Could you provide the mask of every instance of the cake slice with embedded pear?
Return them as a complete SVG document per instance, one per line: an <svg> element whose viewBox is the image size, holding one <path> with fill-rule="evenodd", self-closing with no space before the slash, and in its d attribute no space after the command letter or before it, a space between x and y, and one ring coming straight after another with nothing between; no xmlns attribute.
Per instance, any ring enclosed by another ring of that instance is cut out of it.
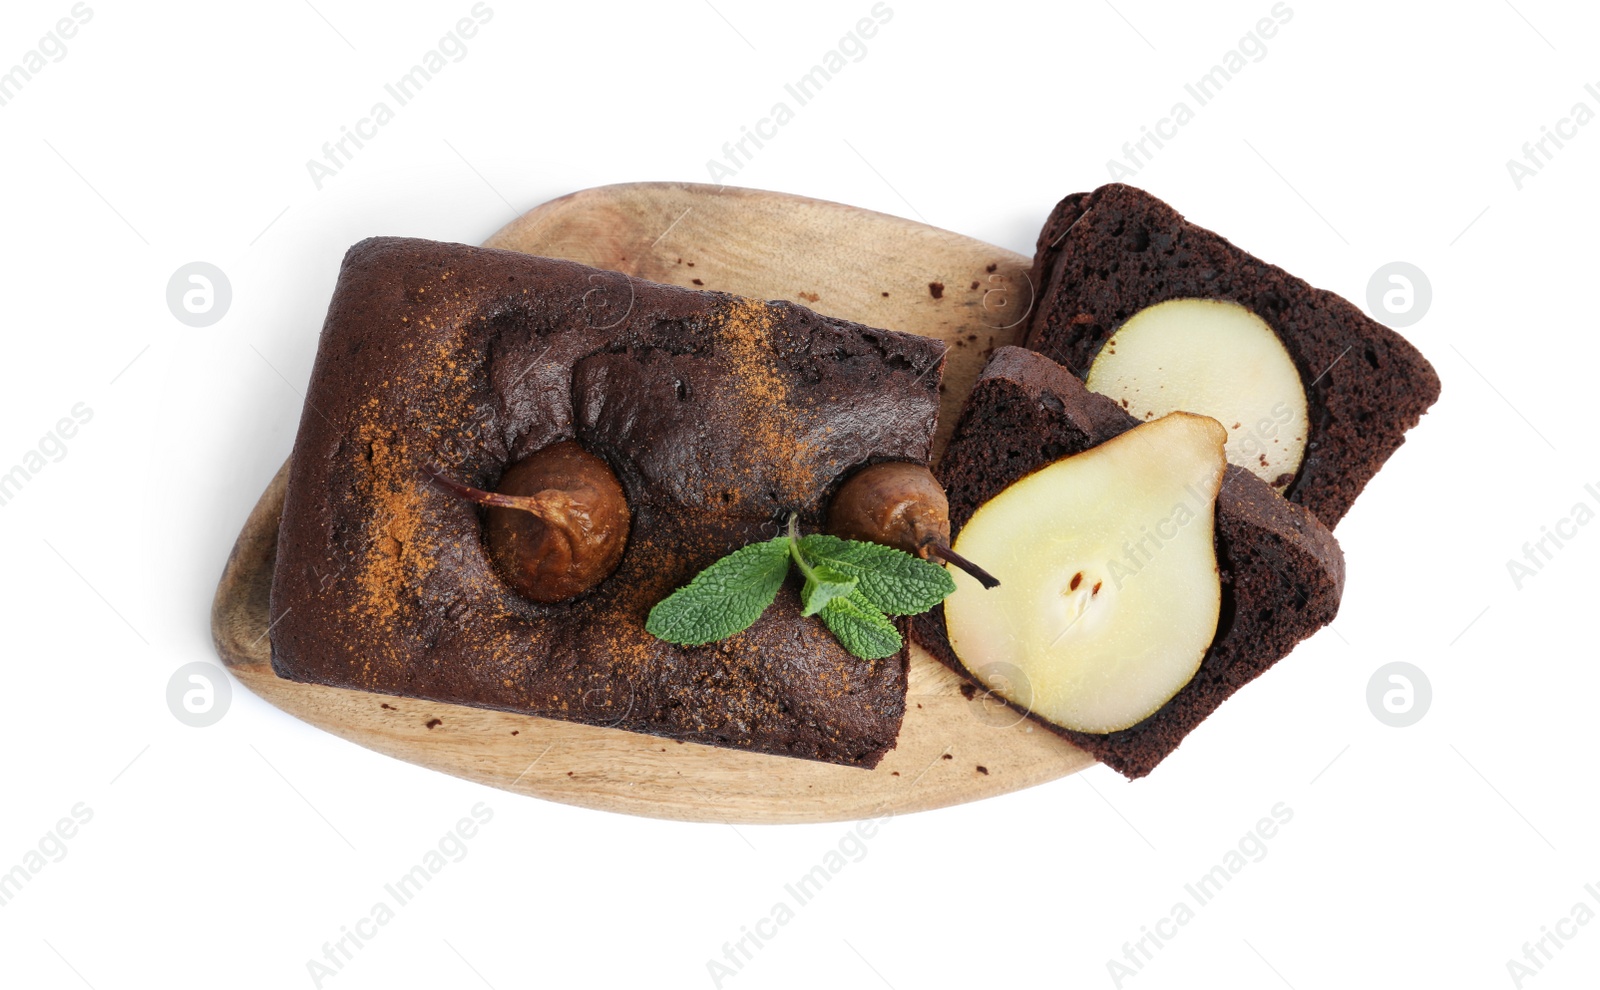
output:
<svg viewBox="0 0 1600 990"><path fill-rule="evenodd" d="M1023 342L1085 378L1091 391L1105 392L1141 421L1178 409L1213 416L1230 430L1229 459L1266 480L1291 501L1304 505L1332 528L1440 395L1440 379L1425 357L1408 341L1332 291L1317 288L1183 217L1168 204L1135 187L1114 183L1061 200L1040 231L1031 279L1038 292Z"/></svg>
<svg viewBox="0 0 1600 990"><path fill-rule="evenodd" d="M1308 509L1280 498L1264 480L1225 460L1226 428L1209 417L1176 413L1142 425L1118 403L1089 390L1065 369L1037 352L1007 346L997 351L971 393L937 473L948 495L954 549L983 562L1001 584L989 592L956 573L957 590L941 607L912 620L912 635L928 651L1002 701L1024 712L1131 778L1146 775L1231 694L1271 666L1336 615L1345 577L1342 554L1330 531Z"/></svg>

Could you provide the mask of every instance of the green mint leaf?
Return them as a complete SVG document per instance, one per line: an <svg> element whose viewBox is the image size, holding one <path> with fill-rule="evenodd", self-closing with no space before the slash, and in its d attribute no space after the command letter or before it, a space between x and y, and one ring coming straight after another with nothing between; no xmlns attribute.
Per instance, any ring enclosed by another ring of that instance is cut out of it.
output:
<svg viewBox="0 0 1600 990"><path fill-rule="evenodd" d="M708 566L685 585L653 607L646 622L646 630L658 638L681 645L702 645L737 634L752 625L773 601L788 572L790 538L786 535L770 540L751 544L737 550Z"/></svg>
<svg viewBox="0 0 1600 990"><path fill-rule="evenodd" d="M857 578L857 591L872 605L889 615L911 615L927 611L956 590L955 582L943 567L921 559L898 549L871 542L847 540L824 534L810 534L799 539L799 551L816 567L824 566L839 574Z"/></svg>
<svg viewBox="0 0 1600 990"><path fill-rule="evenodd" d="M825 565L813 566L801 550L797 516L791 514L788 527L788 552L805 579L801 597L803 609L802 616L816 615L830 600L848 595L854 590L858 582L856 577L841 573Z"/></svg>
<svg viewBox="0 0 1600 990"><path fill-rule="evenodd" d="M859 589L848 596L832 598L821 610L820 615L826 625L848 652L862 659L876 659L893 655L902 648L902 640L897 628L881 611L862 595Z"/></svg>
<svg viewBox="0 0 1600 990"><path fill-rule="evenodd" d="M859 580L855 577L841 574L826 565L817 565L810 568L803 587L801 598L803 608L802 615L809 616L817 614L833 599L847 596L856 589Z"/></svg>

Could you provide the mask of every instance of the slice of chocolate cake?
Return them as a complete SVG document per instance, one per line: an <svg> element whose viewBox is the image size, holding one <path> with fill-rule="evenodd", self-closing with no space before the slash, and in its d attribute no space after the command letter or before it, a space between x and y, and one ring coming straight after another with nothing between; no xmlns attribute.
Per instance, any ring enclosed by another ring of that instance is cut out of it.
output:
<svg viewBox="0 0 1600 990"><path fill-rule="evenodd" d="M421 240L382 238L359 243L347 254L322 335L291 462L270 605L272 660L278 674L295 680L540 715L779 755L871 768L894 743L904 710L907 655L866 662L848 654L819 621L802 617L792 585L746 633L705 647L676 647L644 631L649 609L707 565L746 543L772 537L789 512L816 528L839 477L877 460L927 461L934 429L945 345L937 340L858 326L795 306L659 285L563 261ZM491 489L508 466L566 440L605 460L624 492L632 523L616 570L577 598L542 605L512 590L486 553L482 509L424 481L430 469L466 485Z"/></svg>
<svg viewBox="0 0 1600 990"><path fill-rule="evenodd" d="M1138 382L1099 382L1091 370L1114 335L1135 316L1162 302L1191 299L1237 304L1261 319L1281 343L1305 393L1293 427L1289 405L1264 396L1260 408L1278 410L1278 416L1224 415L1203 407L1189 410L1230 419L1229 460L1251 467L1332 528L1440 393L1440 381L1430 364L1411 344L1349 303L1245 252L1217 234L1190 223L1168 205L1139 189L1112 183L1092 192L1070 195L1055 208L1040 233L1032 276L1040 294L1028 327L1025 345L1048 355L1099 390L1139 404ZM1173 357L1146 387L1144 398L1155 408L1174 405L1171 376L1187 374L1196 362L1193 354L1179 358L1184 346L1215 348L1209 340L1172 343ZM1241 369L1255 362L1223 353L1210 355L1223 379L1212 386L1227 395L1223 405L1257 385ZM1204 320L1184 319L1176 333L1199 333ZM1141 364L1159 363L1160 354L1140 358ZM1281 455L1285 463L1268 467L1268 457ZM1129 409L1144 418L1151 414L1130 403Z"/></svg>
<svg viewBox="0 0 1600 990"><path fill-rule="evenodd" d="M1222 586L1221 612L1216 634L1193 679L1154 714L1127 729L1097 735L1050 727L1129 778L1146 775L1228 696L1261 673L1337 614L1344 578L1343 556L1333 536L1311 512L1276 495L1269 485L1243 469L1229 465L1216 501L1214 539ZM956 536L978 507L1021 478L1054 461L1087 450L1137 426L1138 422L1110 399L1091 392L1065 369L1036 352L1007 346L996 351L969 398L937 472L949 496L952 535ZM971 676L950 646L942 606L913 618L912 633L917 642L953 669Z"/></svg>

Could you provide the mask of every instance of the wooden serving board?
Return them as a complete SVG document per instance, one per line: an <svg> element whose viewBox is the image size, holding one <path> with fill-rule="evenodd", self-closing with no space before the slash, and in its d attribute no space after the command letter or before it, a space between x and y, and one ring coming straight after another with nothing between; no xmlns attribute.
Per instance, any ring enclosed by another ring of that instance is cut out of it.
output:
<svg viewBox="0 0 1600 990"><path fill-rule="evenodd" d="M284 465L252 511L230 556L214 599L212 622L217 652L241 683L277 707L340 737L406 761L511 791L579 806L662 818L736 823L825 822L925 810L1001 794L1070 774L1094 763L1092 757L978 692L967 698L961 679L913 645L905 719L896 746L873 771L677 742L640 734L533 717L292 682L278 678L270 667L268 599L288 465ZM1015 342L1032 301L1027 258L978 241L897 217L791 195L695 184L639 183L589 189L543 204L491 236L486 246L568 259L665 283L799 302L821 312L874 326L936 336L951 343L936 447L941 448L990 348Z"/></svg>

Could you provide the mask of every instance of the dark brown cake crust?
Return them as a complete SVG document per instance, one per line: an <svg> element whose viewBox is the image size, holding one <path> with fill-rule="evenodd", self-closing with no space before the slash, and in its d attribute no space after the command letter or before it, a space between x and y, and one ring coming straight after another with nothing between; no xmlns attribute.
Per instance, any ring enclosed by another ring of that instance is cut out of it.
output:
<svg viewBox="0 0 1600 990"><path fill-rule="evenodd" d="M1439 396L1441 384L1432 366L1409 342L1336 294L1318 288L1243 251L1219 235L1188 222L1167 204L1137 188L1111 183L1092 192L1070 195L1053 210L1039 237L1032 275L1040 295L1024 342L1083 378L1104 343L1124 321L1149 305L1175 298L1199 297L1234 301L1255 312L1279 334L1306 387L1310 421L1304 463L1285 496L1310 508L1330 529L1340 520L1363 489Z"/></svg>
<svg viewBox="0 0 1600 990"><path fill-rule="evenodd" d="M1344 583L1344 561L1335 538L1312 513L1279 497L1270 486L1243 469L1229 465L1217 500L1215 540L1223 594L1217 634L1193 680L1151 717L1127 729L1106 734L1081 733L1045 724L1117 771L1134 778L1150 773L1217 706L1336 615ZM949 496L953 537L981 504L1037 468L1104 442L1139 424L1112 400L1091 392L1066 370L1034 351L1007 346L998 350L976 383L937 472ZM930 653L960 673L968 673L949 645L942 606L913 619L912 636Z"/></svg>
<svg viewBox="0 0 1600 990"><path fill-rule="evenodd" d="M794 586L748 631L720 643L688 649L657 640L643 630L648 609L712 561L753 540L770 537L790 511L816 527L834 481L859 465L883 459L928 460L946 345L937 340L861 327L795 306L659 285L562 261L428 241L382 238L358 243L347 255L324 329L291 462L270 607L273 664L280 677L546 716L770 753L871 768L894 743L904 710L907 652L873 662L850 656L817 620L801 618ZM556 441L574 439L609 462L629 500L634 519L622 562L609 578L575 601L542 606L518 596L493 571L482 542L479 508L422 483L420 469L434 464L462 483L491 489L507 465Z"/></svg>

